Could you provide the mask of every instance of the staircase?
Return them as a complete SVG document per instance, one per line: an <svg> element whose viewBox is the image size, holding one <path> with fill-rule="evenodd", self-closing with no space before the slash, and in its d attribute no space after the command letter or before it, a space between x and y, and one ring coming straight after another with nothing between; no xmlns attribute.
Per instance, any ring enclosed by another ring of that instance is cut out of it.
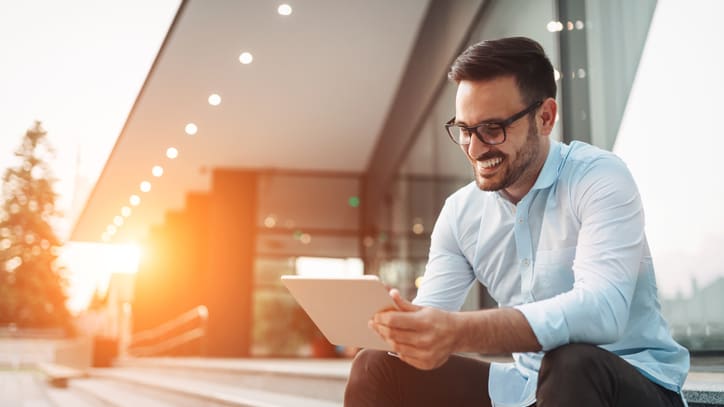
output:
<svg viewBox="0 0 724 407"><path fill-rule="evenodd" d="M262 360L179 358L128 358L117 360L114 367L89 369L87 378L69 380L67 389L54 389L56 396L64 391L69 394L100 405L118 407L196 406L229 406L278 407L282 406L317 407L341 406L348 372L351 360ZM57 407L74 406L75 404L58 402Z"/></svg>

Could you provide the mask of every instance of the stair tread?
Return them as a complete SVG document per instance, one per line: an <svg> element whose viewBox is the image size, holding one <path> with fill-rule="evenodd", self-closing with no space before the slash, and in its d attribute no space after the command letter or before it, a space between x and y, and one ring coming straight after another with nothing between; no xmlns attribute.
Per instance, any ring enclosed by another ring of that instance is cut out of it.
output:
<svg viewBox="0 0 724 407"><path fill-rule="evenodd" d="M159 373L152 373L138 369L118 367L107 369L93 369L90 375L97 377L118 380L136 384L158 388L186 395L228 404L261 407L297 406L302 407L308 406L325 407L340 406L340 403L306 397L275 393L262 390L245 388L174 376L170 377Z"/></svg>
<svg viewBox="0 0 724 407"><path fill-rule="evenodd" d="M230 358L226 359L182 357L162 357L134 358L130 357L116 360L115 366L134 366L155 367L176 368L181 367L195 369L274 373L279 374L296 375L308 377L317 377L342 380L347 380L352 359L310 360L288 359L250 359Z"/></svg>
<svg viewBox="0 0 724 407"><path fill-rule="evenodd" d="M136 393L127 391L127 389L117 387L111 382L105 380L93 378L87 378L72 381L72 387L89 394L106 405L117 407L173 407L173 404L168 403Z"/></svg>

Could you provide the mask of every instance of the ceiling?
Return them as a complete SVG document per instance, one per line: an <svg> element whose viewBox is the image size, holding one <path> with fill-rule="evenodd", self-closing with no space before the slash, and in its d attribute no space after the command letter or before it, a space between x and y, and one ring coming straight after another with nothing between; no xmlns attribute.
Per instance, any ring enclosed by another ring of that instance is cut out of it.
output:
<svg viewBox="0 0 724 407"><path fill-rule="evenodd" d="M115 242L134 241L143 237L151 224L162 222L165 211L183 208L185 195L191 191L207 191L210 185L210 168L225 167L363 172L367 167L378 136L385 122L428 6L429 0L309 0L288 3L294 8L290 16L277 14L277 3L266 0L245 1L187 0L183 4L98 181L72 233L71 241L101 241L102 234L135 193L142 199L111 240ZM247 65L238 62L241 52L251 52L254 61ZM184 132L187 123L195 123L199 131L191 137ZM207 98L215 92L222 98L219 106L210 105ZM178 157L172 160L165 156L169 146L178 149ZM153 176L151 170L154 165L162 166L165 173L160 177ZM141 192L138 187L143 180L151 182L150 192Z"/></svg>

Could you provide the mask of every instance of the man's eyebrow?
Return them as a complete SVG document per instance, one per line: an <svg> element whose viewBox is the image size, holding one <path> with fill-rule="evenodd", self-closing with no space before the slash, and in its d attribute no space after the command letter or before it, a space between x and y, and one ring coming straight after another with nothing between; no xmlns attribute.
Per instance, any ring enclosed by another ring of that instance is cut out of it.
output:
<svg viewBox="0 0 724 407"><path fill-rule="evenodd" d="M471 127L479 125L490 124L497 124L505 120L506 119L500 118L491 118L480 121L471 126L464 122L465 121L460 121L456 119L454 123L456 125L461 125L467 127Z"/></svg>

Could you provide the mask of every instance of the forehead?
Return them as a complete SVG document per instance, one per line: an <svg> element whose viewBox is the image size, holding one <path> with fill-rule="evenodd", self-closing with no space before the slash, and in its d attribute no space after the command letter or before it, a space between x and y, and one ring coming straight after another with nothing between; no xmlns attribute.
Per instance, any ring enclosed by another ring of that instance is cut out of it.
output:
<svg viewBox="0 0 724 407"><path fill-rule="evenodd" d="M514 78L510 76L506 76L484 81L461 81L458 85L456 96L456 120L470 124L468 125L487 120L496 119L504 119L519 110L522 102L519 90Z"/></svg>

